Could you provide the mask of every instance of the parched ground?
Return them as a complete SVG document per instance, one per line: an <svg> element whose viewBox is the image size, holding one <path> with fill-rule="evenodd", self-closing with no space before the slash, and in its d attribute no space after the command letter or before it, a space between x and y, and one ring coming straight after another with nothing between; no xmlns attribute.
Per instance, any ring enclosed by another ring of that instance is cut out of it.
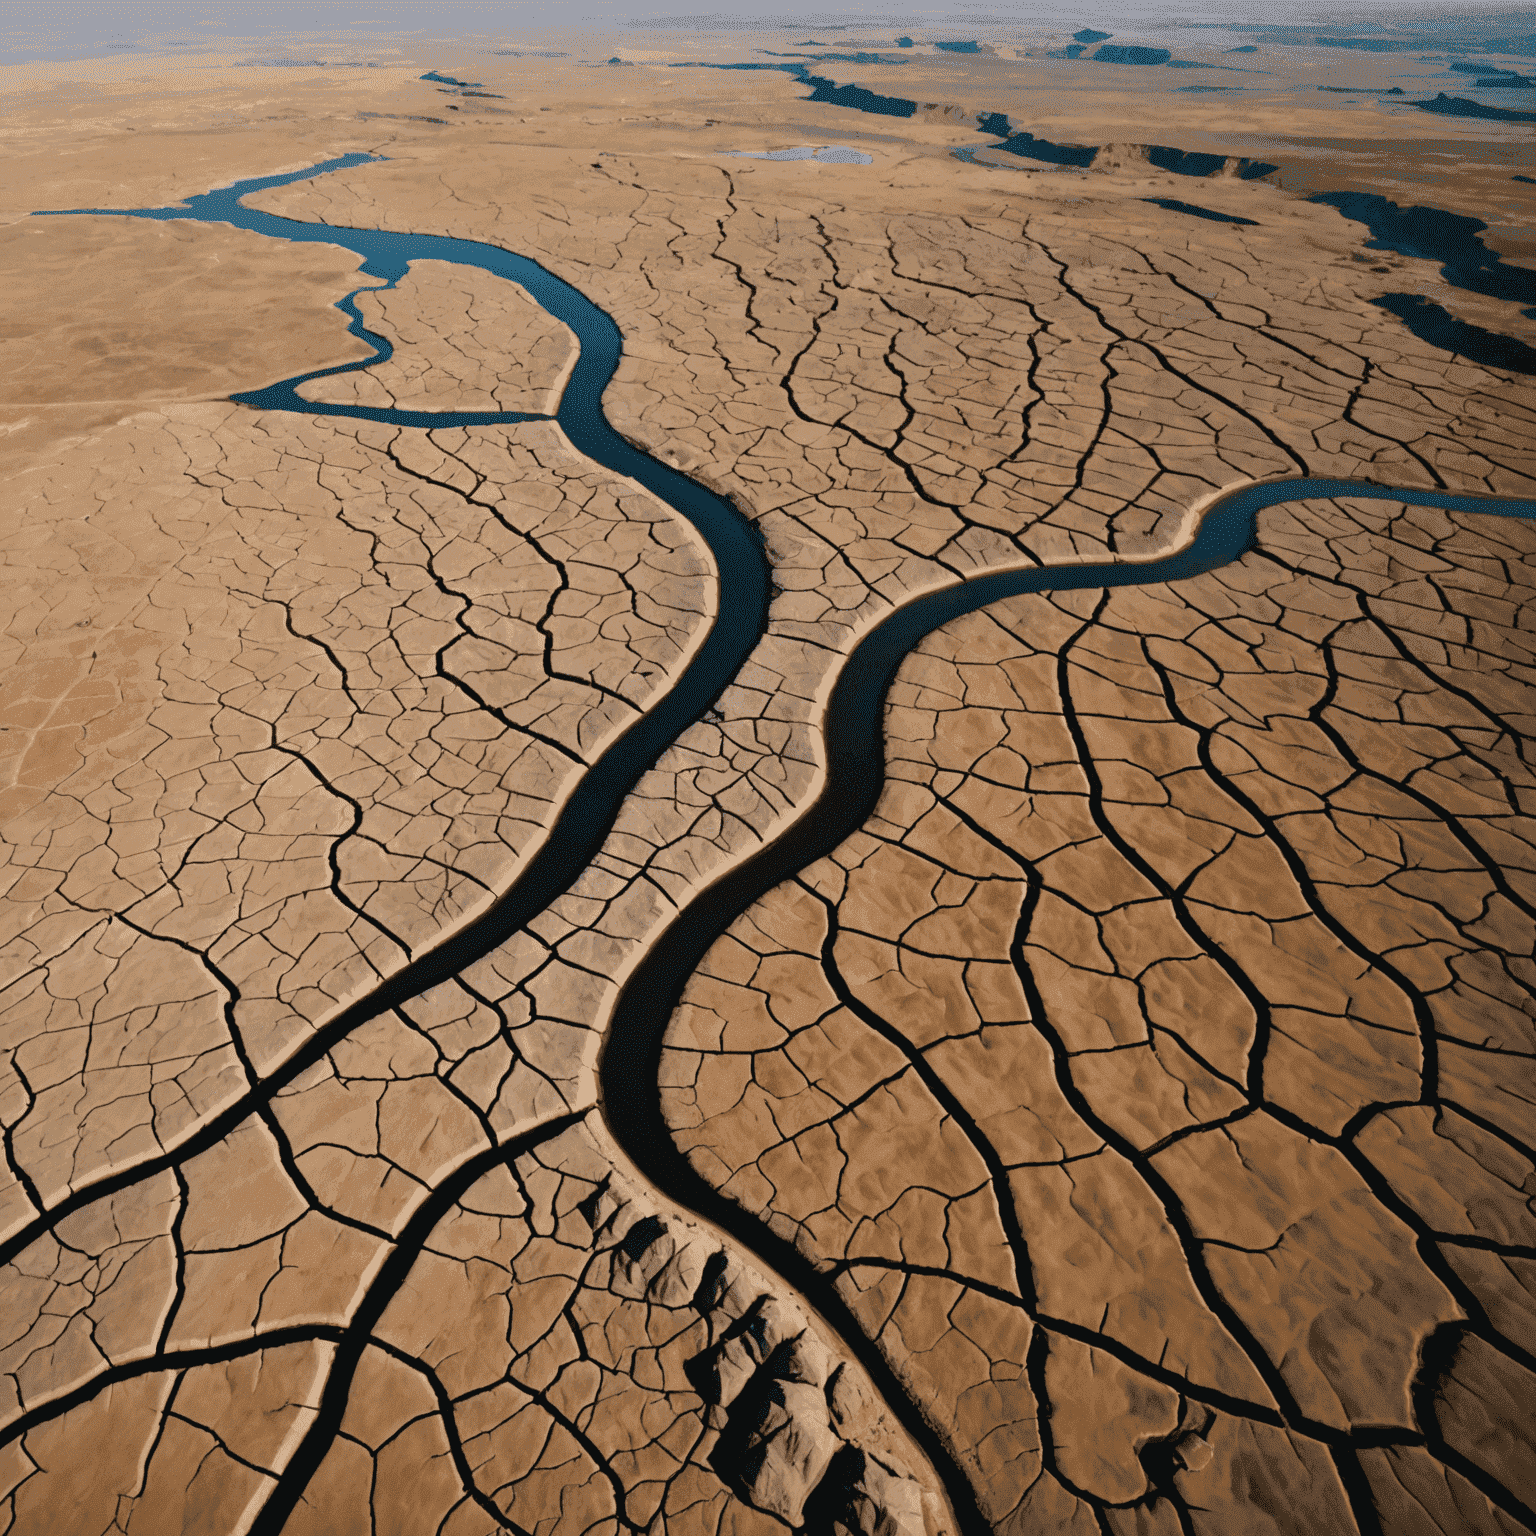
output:
<svg viewBox="0 0 1536 1536"><path fill-rule="evenodd" d="M6 540L8 583L4 901L8 963L0 1009L9 1041L9 1221L31 1221L70 1188L167 1148L265 1078L326 1017L502 891L589 760L684 664L714 592L697 536L668 509L575 455L552 425L426 433L327 420L282 422L211 404L174 409L152 424L117 429L56 472L33 476L23 521ZM466 1064L474 1112L520 1122L548 1085L521 1083L509 1057Z"/></svg>
<svg viewBox="0 0 1536 1536"><path fill-rule="evenodd" d="M862 831L741 916L695 974L668 1034L663 1104L697 1168L814 1257L943 1428L999 1530L1349 1531L1363 1507L1389 1532L1522 1530L1530 1523L1536 1312L1532 1243L1536 873L1530 734L1536 531L1524 523L1341 500L1263 514L1259 551L1216 573L1170 585L1013 599L943 627L907 658L889 699L886 793Z"/></svg>
<svg viewBox="0 0 1536 1536"><path fill-rule="evenodd" d="M865 1536L938 1536L957 1527L936 1475L837 1335L779 1280L638 1181L603 1128L592 1065L620 981L675 910L793 819L821 785L820 712L843 655L896 602L986 569L1146 556L1188 537L1204 501L1245 480L1310 473L1514 496L1536 491L1536 393L1418 341L1369 301L1434 271L1360 251L1361 228L1264 186L1180 182L1175 193L1256 223L1219 225L1148 204L1172 183L1141 169L1058 181L956 163L940 118L882 125L871 166L729 161L714 151L853 137L871 120L802 104L783 78L683 72L615 106L615 75L500 61L499 99L441 104L426 84L229 74L204 90L219 113L266 92L250 129L198 127L201 96L138 105L138 148L76 130L116 180L27 161L34 205L137 204L366 147L391 158L253 199L291 217L489 239L543 262L614 315L627 351L604 408L625 435L732 496L764 533L776 585L769 627L734 684L645 776L597 858L549 910L459 977L342 1037L338 1012L494 900L594 757L680 670L718 602L706 556L679 518L574 453L553 424L433 431L235 409L218 396L360 355L329 304L356 285L355 258L198 227L57 220L52 269L151 285L169 247L208 276L239 255L231 333L169 381L100 364L111 390L85 387L95 332L39 301L5 422L17 444L6 557L5 991L0 993L6 1529L29 1531L767 1532L834 1521ZM1020 600L950 626L907 662L888 724L893 781L870 828L721 939L673 1025L664 1105L699 1166L826 1266L991 1523L1012 1530L1513 1530L1532 1523L1524 1274L1532 1259L1525 803L1525 525L1344 502L1268 514L1262 554L1177 588ZM398 349L387 365L306 385L311 398L434 409L548 410L569 369L570 341L513 286L424 263L359 309ZM117 355L213 318L189 302L125 324Z"/></svg>
<svg viewBox="0 0 1536 1536"><path fill-rule="evenodd" d="M361 293L355 301L365 326L376 334L387 334L395 350L389 358L366 369L312 380L297 389L304 399L362 406L419 410L554 413L577 354L575 336L520 288L481 270L437 261L414 262L394 288Z"/></svg>

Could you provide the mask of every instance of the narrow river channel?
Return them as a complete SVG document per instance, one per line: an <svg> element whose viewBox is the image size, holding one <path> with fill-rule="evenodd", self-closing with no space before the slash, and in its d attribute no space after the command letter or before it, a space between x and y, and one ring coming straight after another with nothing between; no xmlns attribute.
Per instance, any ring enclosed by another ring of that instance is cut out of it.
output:
<svg viewBox="0 0 1536 1536"><path fill-rule="evenodd" d="M929 631L986 605L1021 594L1178 581L1230 564L1254 545L1257 512L1285 502L1343 496L1382 499L1465 512L1536 518L1536 501L1466 496L1321 478L1297 478L1245 486L1222 497L1205 512L1193 542L1176 554L1150 561L1038 567L986 575L919 596L890 613L844 658L824 721L825 778L817 796L782 833L692 897L652 942L624 985L603 1040L599 1066L601 1109L611 1136L663 1195L711 1221L756 1255L835 1327L943 1478L963 1530L980 1535L989 1530L953 1458L836 1292L801 1253L700 1178L675 1146L663 1118L657 1080L665 1028L688 978L714 940L759 896L839 845L872 814L883 784L882 718L885 695L904 657ZM600 403L622 354L622 336L612 319L585 296L534 261L488 244L454 238L305 223L246 208L242 196L376 160L354 153L294 173L247 180L167 208L52 210L48 212L223 223L278 239L339 245L364 257L362 273L390 287L419 259L476 267L517 283L576 334L581 351L554 418L576 449L611 472L639 482L694 526L711 551L718 583L717 612L704 642L675 684L611 743L580 779L541 845L506 892L475 921L418 956L323 1028L261 1085L264 1098L276 1093L363 1023L449 980L523 928L570 887L601 847L627 794L684 729L704 715L747 660L766 628L772 575L763 542L753 524L730 503L626 442L608 423ZM390 355L389 342L366 331L351 294L340 305L377 354L367 362L325 369L232 398L252 408L359 419L412 428L445 428L551 419L509 412L421 412L312 402L296 392L309 379L366 367ZM213 1145L251 1111L250 1095L201 1126L193 1141ZM91 1186L90 1199L145 1176L137 1166ZM68 1199L49 1214L53 1222L68 1213Z"/></svg>

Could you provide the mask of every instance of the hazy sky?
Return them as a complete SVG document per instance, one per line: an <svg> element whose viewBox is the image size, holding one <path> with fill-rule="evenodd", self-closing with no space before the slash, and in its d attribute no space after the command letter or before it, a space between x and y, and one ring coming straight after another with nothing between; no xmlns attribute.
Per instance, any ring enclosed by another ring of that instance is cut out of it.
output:
<svg viewBox="0 0 1536 1536"><path fill-rule="evenodd" d="M1391 0L1351 0L1346 4L1298 0L1189 0L1177 5L1158 0L1082 0L1065 11L1059 0L953 0L945 5L873 3L868 0L816 0L804 5L778 0L770 10L759 0L351 0L148 0L5 0L0 10L0 60L94 56L128 47L219 46L222 40L279 36L371 40L404 34L437 38L545 34L563 28L600 32L612 26L655 24L815 24L817 20L899 28L953 29L957 36L1054 31L1089 24L1160 30L1184 21L1363 23L1391 16L1442 17L1500 13L1518 22L1507 5L1460 0L1432 7Z"/></svg>

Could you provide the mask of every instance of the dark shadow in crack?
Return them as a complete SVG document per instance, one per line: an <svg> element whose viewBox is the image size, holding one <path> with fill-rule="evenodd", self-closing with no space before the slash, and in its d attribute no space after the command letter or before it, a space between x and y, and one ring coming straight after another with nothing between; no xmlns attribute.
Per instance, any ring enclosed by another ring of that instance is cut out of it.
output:
<svg viewBox="0 0 1536 1536"><path fill-rule="evenodd" d="M1383 309L1400 319L1412 334L1436 347L1486 367L1536 376L1536 350L1517 338L1482 328L1457 318L1420 294L1390 293L1371 301L1374 306Z"/></svg>
<svg viewBox="0 0 1536 1536"><path fill-rule="evenodd" d="M1143 202L1155 205L1166 210L1225 224L1254 226L1259 222L1253 219L1208 209L1173 198L1143 198Z"/></svg>
<svg viewBox="0 0 1536 1536"><path fill-rule="evenodd" d="M879 1392L891 1404L910 1402L890 1362L860 1326L833 1279L789 1238L709 1183L681 1151L666 1123L658 1087L666 1030L687 983L716 939L760 897L819 858L827 857L873 813L885 784L883 722L885 696L904 658L928 633L951 620L1007 597L1030 593L1155 584L1184 579L1230 564L1253 545L1257 512L1290 501L1346 496L1536 519L1536 500L1485 498L1322 478L1300 478L1252 485L1220 497L1205 514L1194 541L1176 554L1143 563L1115 562L997 572L918 597L889 614L851 651L833 685L825 714L825 779L817 798L787 828L687 901L635 965L610 1016L598 1061L602 1114L609 1131L649 1181L676 1202L706 1218L754 1253L821 1312L862 1364ZM952 1454L927 1420L903 1423L938 1469L955 1466ZM968 1481L954 1510L963 1531L985 1526ZM945 1479L952 1502L958 1490Z"/></svg>
<svg viewBox="0 0 1536 1536"><path fill-rule="evenodd" d="M1536 112L1522 111L1482 104L1466 98L1452 97L1442 92L1430 100L1411 103L1420 111L1452 117L1518 123L1536 123Z"/></svg>
<svg viewBox="0 0 1536 1536"><path fill-rule="evenodd" d="M1424 206L1401 206L1378 194L1344 191L1316 193L1310 200L1332 206L1348 219L1366 225L1372 237L1366 244L1367 248L1441 262L1441 276L1453 286L1490 297L1524 305L1536 305L1536 272L1510 265L1484 245L1480 235L1489 226L1477 218Z"/></svg>

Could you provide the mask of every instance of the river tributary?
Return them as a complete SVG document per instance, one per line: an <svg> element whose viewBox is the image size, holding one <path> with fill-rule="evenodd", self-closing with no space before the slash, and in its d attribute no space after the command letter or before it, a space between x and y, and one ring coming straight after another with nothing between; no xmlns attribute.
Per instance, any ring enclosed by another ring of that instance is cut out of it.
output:
<svg viewBox="0 0 1536 1536"><path fill-rule="evenodd" d="M665 1029L686 982L711 944L751 904L778 883L834 849L873 812L883 784L882 714L886 693L904 657L931 630L987 604L1029 593L1178 581L1225 566L1254 546L1256 513L1283 502L1343 496L1390 500L1453 510L1536 518L1536 501L1484 498L1331 479L1297 478L1251 485L1229 492L1206 510L1190 545L1161 559L1030 568L984 575L922 595L900 606L867 632L841 663L823 724L826 771L818 795L758 851L694 893L652 941L625 982L606 1029L599 1067L602 1112L614 1140L664 1195L704 1216L758 1256L835 1326L944 1479L962 1529L980 1534L988 1529L955 1462L833 1288L799 1251L705 1182L681 1155L664 1122L657 1080ZM517 283L576 334L581 350L554 418L577 449L599 465L642 484L696 528L715 560L719 599L707 636L679 678L586 769L543 841L505 893L479 918L409 963L335 1018L261 1085L268 1098L361 1024L451 979L525 926L571 886L602 845L627 794L683 730L706 713L749 657L766 627L772 574L762 540L751 522L730 503L625 441L602 414L602 397L619 364L623 341L614 320L581 293L530 259L479 241L302 222L247 208L243 196L377 159L355 153L293 173L246 180L163 209L49 211L228 224L273 238L338 245L364 257L361 273L393 287L414 260L437 260L479 268ZM353 294L340 306L377 355L362 363L313 372L232 398L255 409L347 417L413 428L445 428L551 419L511 412L424 412L313 402L296 392L309 379L369 366L390 355L389 342L365 330ZM214 1144L252 1111L249 1095L199 1128L191 1142ZM92 1200L147 1174L137 1165L77 1193ZM48 1215L56 1223L75 1203L67 1198Z"/></svg>

